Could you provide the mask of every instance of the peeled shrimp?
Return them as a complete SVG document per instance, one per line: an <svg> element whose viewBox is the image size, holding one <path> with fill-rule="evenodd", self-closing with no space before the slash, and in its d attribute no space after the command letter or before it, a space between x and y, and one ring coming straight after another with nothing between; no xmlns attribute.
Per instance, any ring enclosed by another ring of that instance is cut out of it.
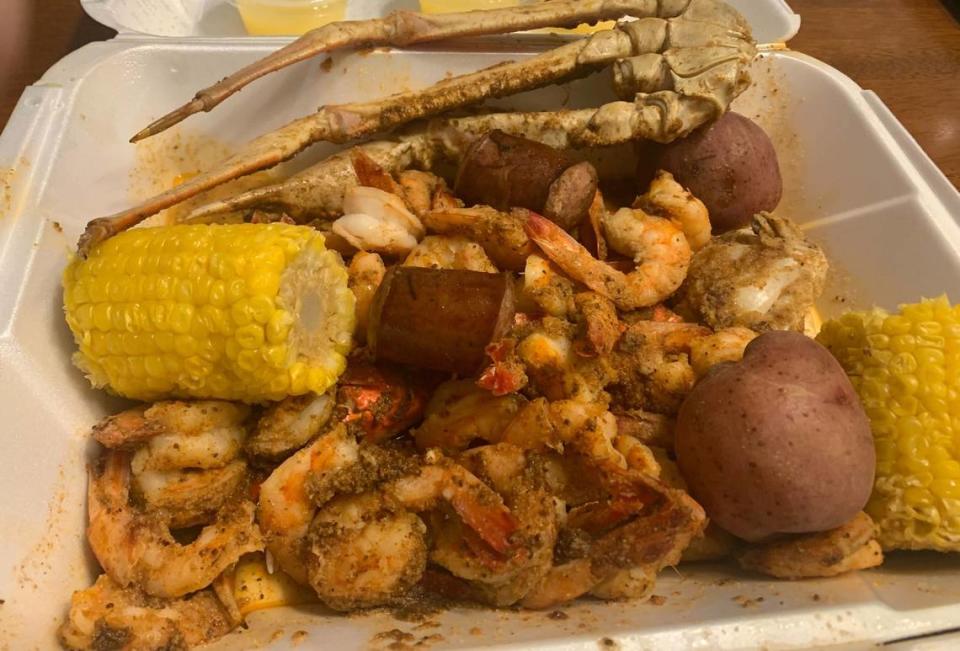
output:
<svg viewBox="0 0 960 651"><path fill-rule="evenodd" d="M246 483L248 467L245 461L237 459L220 468L201 470L177 470L167 471L147 470L133 475L138 496L142 499L148 512L157 514L168 522L170 528L182 528L211 522L219 510L232 499Z"/></svg>
<svg viewBox="0 0 960 651"><path fill-rule="evenodd" d="M133 409L107 418L94 428L93 436L111 446L138 446L131 460L133 486L148 512L157 514L172 527L178 528L208 523L219 509L231 499L247 478L246 464L240 457L246 434L244 421L249 413L249 408L220 401L163 401L144 409Z"/></svg>
<svg viewBox="0 0 960 651"><path fill-rule="evenodd" d="M101 472L91 472L88 493L89 524L86 536L95 555L109 576L121 586L136 585L150 595L165 597L178 597L210 585L217 576L246 553L263 549L262 537L254 519L254 505L246 501L233 502L220 509L213 523L205 527L193 542L181 545L171 535L166 525L156 518L141 513L130 504L129 495L130 469L128 453L119 451L108 451Z"/></svg>
<svg viewBox="0 0 960 651"><path fill-rule="evenodd" d="M440 269L457 269L493 273L499 272L481 246L462 237L450 236L427 236L413 249L403 262L404 266L422 267Z"/></svg>
<svg viewBox="0 0 960 651"><path fill-rule="evenodd" d="M702 377L715 365L724 362L734 362L742 360L745 347L756 337L757 333L747 328L739 327L732 327L719 330L712 334L694 339L690 344L690 362L694 372L698 379Z"/></svg>
<svg viewBox="0 0 960 651"><path fill-rule="evenodd" d="M420 449L438 448L446 452L458 452L467 448L475 439L494 443L527 401L518 394L496 396L477 386L473 380L455 380L444 383L437 388L427 406L423 423L411 433Z"/></svg>
<svg viewBox="0 0 960 651"><path fill-rule="evenodd" d="M574 284L555 268L549 260L538 255L534 254L527 257L524 273L523 296L548 315L556 317L564 317L574 310Z"/></svg>
<svg viewBox="0 0 960 651"><path fill-rule="evenodd" d="M518 209L509 213L500 212L487 206L478 206L471 208L453 208L432 211L423 215L423 222L430 232L443 235L462 236L480 245L499 269L514 271L523 271L528 256L535 250L523 227L528 211Z"/></svg>
<svg viewBox="0 0 960 651"><path fill-rule="evenodd" d="M682 231L693 251L697 251L708 243L711 237L711 224L706 206L675 180L671 173L659 170L654 178L645 194L638 197L633 207L641 209L647 214L668 219Z"/></svg>
<svg viewBox="0 0 960 651"><path fill-rule="evenodd" d="M558 526L558 519L555 501L547 486L544 468L539 455L509 444L496 444L472 448L456 460L474 474L484 477L489 485L502 497L518 524L511 537L513 553L503 556L491 554L471 539L474 534L455 520L443 519L433 531L434 544L430 554L431 561L443 567L455 576L468 582L470 591L477 600L499 607L514 604L541 581L551 567Z"/></svg>
<svg viewBox="0 0 960 651"><path fill-rule="evenodd" d="M361 342L365 342L370 307L377 290L386 272L386 267L382 259L378 254L359 251L352 258L348 267L349 285L356 299L356 320L355 333L357 340Z"/></svg>
<svg viewBox="0 0 960 651"><path fill-rule="evenodd" d="M272 459L282 458L303 446L319 434L327 424L333 412L335 400L330 393L321 395L309 394L301 396L289 397L268 407L257 423L246 443L247 452L256 456Z"/></svg>
<svg viewBox="0 0 960 651"><path fill-rule="evenodd" d="M227 634L234 626L234 622L212 591L207 589L181 599L161 599L149 596L135 587L121 587L107 575L103 573L90 588L73 593L67 618L58 631L58 637L65 648L78 651L99 651L106 649L137 651L190 648L213 641Z"/></svg>
<svg viewBox="0 0 960 651"><path fill-rule="evenodd" d="M866 513L861 512L850 521L836 529L810 534L805 534L754 546L744 553L739 559L740 567L779 578L793 579L834 576L848 572L878 566L883 562L883 555L879 544L876 539L877 532L876 525Z"/></svg>
<svg viewBox="0 0 960 651"><path fill-rule="evenodd" d="M603 224L607 242L612 249L633 259L637 265L635 270L626 274L599 260L567 233L550 221L531 213L526 222L527 233L543 252L569 276L610 299L621 309L630 310L659 303L676 291L685 278L691 257L691 249L682 232L668 220L651 217L640 211L625 208L606 216Z"/></svg>
<svg viewBox="0 0 960 651"><path fill-rule="evenodd" d="M361 608L387 605L397 602L419 581L426 567L427 554L426 527L420 518L383 498L379 493L369 492L358 495L346 495L333 500L322 508L311 525L306 548L308 577L310 584L324 603L333 609L345 611Z"/></svg>
<svg viewBox="0 0 960 651"><path fill-rule="evenodd" d="M402 199L395 195L376 188L364 186L355 186L347 190L344 196L343 207L345 214L333 223L331 230L357 249L363 251L373 251L395 256L408 254L425 234L424 228L419 218L410 212Z"/></svg>
<svg viewBox="0 0 960 651"><path fill-rule="evenodd" d="M250 412L250 408L242 404L219 401L162 401L145 408L136 408L107 417L93 428L92 436L105 447L114 448L131 445L164 434L178 434L184 436L194 436L223 431L231 436L235 435L235 428L241 426Z"/></svg>
<svg viewBox="0 0 960 651"><path fill-rule="evenodd" d="M307 480L312 474L315 482L332 481L337 475L353 466L360 457L356 439L348 434L345 426L340 424L322 435L309 446L298 451L277 467L261 485L258 512L258 519L266 540L266 548L285 572L302 584L307 584L307 576L302 557L303 543L311 522L316 512L316 508L307 491Z"/></svg>

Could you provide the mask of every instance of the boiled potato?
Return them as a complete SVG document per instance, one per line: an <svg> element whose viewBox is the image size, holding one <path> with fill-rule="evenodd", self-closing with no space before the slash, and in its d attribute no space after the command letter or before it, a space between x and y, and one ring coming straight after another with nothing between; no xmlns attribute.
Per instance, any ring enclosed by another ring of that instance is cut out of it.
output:
<svg viewBox="0 0 960 651"><path fill-rule="evenodd" d="M872 489L875 466L875 451L867 417L846 374L827 350L813 340L797 332L767 332L747 345L742 362L719 364L696 385L680 409L676 426L678 464L692 494L704 507L709 517L723 528L746 541L760 541L774 534L816 532L836 528L853 518L865 505Z"/></svg>
<svg viewBox="0 0 960 651"><path fill-rule="evenodd" d="M658 168L672 173L676 180L707 206L714 234L747 226L754 214L774 210L779 203L782 193L782 181L776 152L770 139L762 129L749 119L737 113L728 112L716 121L695 131L687 137L666 145L652 145L642 151L638 173L640 187L644 187Z"/></svg>

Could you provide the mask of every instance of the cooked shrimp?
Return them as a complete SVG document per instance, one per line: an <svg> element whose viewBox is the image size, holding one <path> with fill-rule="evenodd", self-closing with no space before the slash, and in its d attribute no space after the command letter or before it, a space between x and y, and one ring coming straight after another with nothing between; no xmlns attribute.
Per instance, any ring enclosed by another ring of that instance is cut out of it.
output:
<svg viewBox="0 0 960 651"><path fill-rule="evenodd" d="M182 433L162 433L148 439L133 455L131 465L135 475L150 471L163 471L185 469L209 469L220 468L236 459L242 450L246 435L245 428L239 425L186 434Z"/></svg>
<svg viewBox="0 0 960 651"><path fill-rule="evenodd" d="M413 249L403 262L404 266L422 267L440 269L455 269L468 270L491 273L498 273L497 269L480 245L465 238L454 236L427 236Z"/></svg>
<svg viewBox="0 0 960 651"><path fill-rule="evenodd" d="M694 339L690 344L690 361L694 372L699 380L711 368L717 364L724 362L734 362L742 360L745 347L759 334L749 329L741 327L733 327L719 330L712 334Z"/></svg>
<svg viewBox="0 0 960 651"><path fill-rule="evenodd" d="M467 448L475 440L495 442L527 401L523 397L516 394L496 396L478 386L472 380L455 380L444 383L437 388L427 406L423 423L411 433L419 449L439 448L446 452L458 452Z"/></svg>
<svg viewBox="0 0 960 651"><path fill-rule="evenodd" d="M511 548L510 537L517 527L516 521L499 495L463 467L446 458L437 451L429 451L426 456L427 465L423 466L417 474L397 479L387 484L383 489L384 493L412 511L427 511L435 508L443 501L449 504L466 525L475 532L480 539L496 552L504 554Z"/></svg>
<svg viewBox="0 0 960 651"><path fill-rule="evenodd" d="M380 252L388 255L399 256L408 254L425 234L423 225L418 217L409 211L402 198L398 196L373 187L355 186L347 190L344 196L343 207L345 214L332 224L332 231L341 237L358 250Z"/></svg>
<svg viewBox="0 0 960 651"><path fill-rule="evenodd" d="M573 341L576 333L576 327L568 322L547 316L533 327L531 332L520 341L516 349L517 356L522 362L531 384L539 393L552 400L575 398L585 401L604 400L603 387L611 378L606 358L588 359L576 354Z"/></svg>
<svg viewBox="0 0 960 651"><path fill-rule="evenodd" d="M612 498L611 502L585 505L569 512L565 527L578 533L583 543L570 547L572 552L581 556L567 560L561 555L558 563L535 589L526 595L521 604L529 608L546 608L555 606L592 591L604 598L631 598L645 594L653 585L646 580L653 577L664 567L678 563L682 552L693 538L700 535L706 523L706 517L701 507L684 492L666 487L640 473L624 470L617 471L608 468L600 475Z"/></svg>
<svg viewBox="0 0 960 651"><path fill-rule="evenodd" d="M164 597L177 597L206 587L226 568L237 561L241 555L263 549L263 540L254 518L254 505L246 501L235 501L220 509L214 522L204 528L193 542L181 545L171 535L166 525L157 518L141 513L132 506L129 499L130 468L128 453L110 450L100 471L90 473L88 496L89 523L87 537L94 554L109 576L122 586L136 585L148 594Z"/></svg>
<svg viewBox="0 0 960 651"><path fill-rule="evenodd" d="M105 447L116 448L132 444L164 434L177 434L185 436L196 436L213 431L240 427L251 411L248 406L237 403L210 401L161 401L147 407L136 408L105 418L93 428L92 436Z"/></svg>
<svg viewBox="0 0 960 651"><path fill-rule="evenodd" d="M754 546L739 557L739 564L745 569L784 579L796 579L834 576L848 572L878 566L883 562L883 555L879 544L876 539L876 525L866 513L861 512L847 523L835 529L824 532L805 534Z"/></svg>
<svg viewBox="0 0 960 651"><path fill-rule="evenodd" d="M637 198L633 206L650 215L668 219L682 231L693 251L697 251L709 242L711 237L711 224L706 206L689 191L679 184L669 172L659 170L650 185L646 193Z"/></svg>
<svg viewBox="0 0 960 651"><path fill-rule="evenodd" d="M107 575L103 573L90 588L73 593L67 618L58 631L58 638L65 648L80 651L101 651L107 649L119 651L154 651L190 648L213 641L227 634L235 625L211 589L206 589L181 599L163 599L149 596L137 588L120 586Z"/></svg>
<svg viewBox="0 0 960 651"><path fill-rule="evenodd" d="M236 496L247 480L247 465L245 461L237 459L220 468L201 470L147 470L133 475L137 495L142 499L147 511L155 513L167 522L171 528L182 528L211 522L219 510Z"/></svg>
<svg viewBox="0 0 960 651"><path fill-rule="evenodd" d="M638 440L646 445L661 448L667 450L674 450L674 439L675 419L665 415L634 409L634 410L615 411L618 429L618 435L625 435Z"/></svg>
<svg viewBox="0 0 960 651"><path fill-rule="evenodd" d="M690 247L681 231L668 220L650 217L641 212L625 208L607 216L604 225L606 239L611 248L634 259L637 265L635 270L626 274L592 256L589 251L563 230L548 220L532 213L528 217L526 224L527 233L543 252L569 276L610 299L621 309L630 310L659 303L678 289L685 278L691 257Z"/></svg>
<svg viewBox="0 0 960 651"><path fill-rule="evenodd" d="M330 420L334 407L334 399L331 393L321 395L309 394L301 396L289 397L268 407L260 418L246 443L246 449L250 454L271 459L283 458L306 444L320 433Z"/></svg>
<svg viewBox="0 0 960 651"><path fill-rule="evenodd" d="M504 557L485 553L483 546L476 542L474 533L455 520L443 518L433 530L434 544L430 554L431 561L443 567L455 576L468 581L475 598L494 606L506 606L517 602L538 583L550 569L557 534L558 520L555 501L547 486L543 465L539 455L508 444L497 444L473 448L459 457L457 461L475 475L484 477L489 485L501 496L518 524L510 539L514 552Z"/></svg>
<svg viewBox="0 0 960 651"><path fill-rule="evenodd" d="M529 301L545 314L556 317L564 317L574 310L574 284L568 279L553 265L545 258L534 254L527 257L524 274L523 297Z"/></svg>
<svg viewBox="0 0 960 651"><path fill-rule="evenodd" d="M393 604L403 598L420 579L426 567L427 554L426 527L419 517L392 503L375 491L356 495L345 495L333 500L322 508L310 526L306 549L308 580L322 601L331 608L342 611Z"/></svg>
<svg viewBox="0 0 960 651"><path fill-rule="evenodd" d="M595 292L580 292L573 297L576 308L575 316L578 323L578 331L575 343L575 350L580 356L593 357L607 355L613 350L623 331L623 327L618 318L615 306L610 300Z"/></svg>
<svg viewBox="0 0 960 651"><path fill-rule="evenodd" d="M512 548L508 539L517 527L500 496L461 466L435 453L427 454L428 463L411 472L410 464L415 459L382 448L366 447L361 449L361 459L353 471L311 488L320 509L310 528L305 555L308 579L320 598L330 607L341 610L392 604L405 595L420 579L426 566L427 549L425 524L412 512L432 511L442 502L448 503L460 517L453 520L464 524L490 555L504 554Z"/></svg>
<svg viewBox="0 0 960 651"><path fill-rule="evenodd" d="M455 198L448 188L444 179L432 173L415 170L406 170L397 175L402 195L410 209L416 214L421 217L431 210L445 207L458 208L462 206L462 202Z"/></svg>
<svg viewBox="0 0 960 651"><path fill-rule="evenodd" d="M355 438L347 433L346 427L340 424L318 438L309 446L298 451L278 466L261 485L258 512L258 519L266 540L266 547L283 570L300 583L307 584L307 575L302 556L304 540L316 510L307 489L308 476L318 483L333 482L336 477L356 464L359 458L359 451Z"/></svg>
<svg viewBox="0 0 960 651"><path fill-rule="evenodd" d="M423 215L423 222L428 230L436 234L462 236L480 245L498 268L503 270L522 271L525 267L527 256L534 252L534 248L524 228L524 224L528 211L518 209L505 214L487 206L478 206L471 208L451 209L432 211Z"/></svg>
<svg viewBox="0 0 960 651"><path fill-rule="evenodd" d="M618 379L615 386L609 388L615 404L621 409L642 409L668 415L674 415L685 398L693 388L696 378L689 359L690 344L695 340L712 334L709 329L694 324L650 321L637 321L627 326L611 359L617 370Z"/></svg>
<svg viewBox="0 0 960 651"><path fill-rule="evenodd" d="M386 268L382 259L378 254L359 251L352 258L348 267L349 285L356 299L356 317L355 336L358 341L365 342L370 308L377 290L386 272Z"/></svg>

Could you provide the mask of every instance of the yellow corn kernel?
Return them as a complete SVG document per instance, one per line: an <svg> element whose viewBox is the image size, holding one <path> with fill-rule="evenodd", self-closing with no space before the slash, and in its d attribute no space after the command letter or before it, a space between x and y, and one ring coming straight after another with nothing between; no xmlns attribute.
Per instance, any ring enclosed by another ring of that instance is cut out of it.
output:
<svg viewBox="0 0 960 651"><path fill-rule="evenodd" d="M885 549L934 549L944 551L960 551L960 307L951 306L945 297L902 306L899 314L891 315L879 310L849 313L824 325L818 338L837 358L850 377L870 418L877 451L877 470L874 492L866 509L880 528L879 540Z"/></svg>
<svg viewBox="0 0 960 651"><path fill-rule="evenodd" d="M73 359L95 385L126 397L147 401L173 397L222 399L261 402L307 392L323 393L333 384L345 366L354 324L354 300L340 255L325 249L322 235L310 228L283 224L234 224L230 225L186 225L133 229L104 242L85 260L72 260L63 276L65 316L79 349ZM311 296L309 303L327 306L325 318L300 321L299 308Z"/></svg>

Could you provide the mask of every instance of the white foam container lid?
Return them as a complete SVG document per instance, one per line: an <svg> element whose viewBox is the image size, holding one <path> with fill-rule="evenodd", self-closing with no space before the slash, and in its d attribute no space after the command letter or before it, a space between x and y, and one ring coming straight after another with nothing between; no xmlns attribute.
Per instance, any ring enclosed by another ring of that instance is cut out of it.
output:
<svg viewBox="0 0 960 651"><path fill-rule="evenodd" d="M0 139L0 445L0 649L55 648L54 632L65 613L70 591L89 585L96 568L84 543L86 466L93 449L85 434L96 420L122 404L91 389L70 363L73 344L62 317L60 275L86 220L121 209L178 173L209 165L227 149L326 103L370 99L402 87L421 87L443 77L530 54L527 47L506 42L499 52L415 51L336 55L330 68L311 60L264 79L210 114L195 116L175 131L134 147L126 143L130 134L203 87L276 48L274 39L161 39L124 35L109 42L90 44L61 61L24 94ZM381 613L346 618L310 608L266 610L250 616L250 629L225 637L214 649L298 647L296 631L306 631L305 645L340 649L385 648L375 634L393 629L412 632L415 641L431 636L429 648L592 649L717 649L872 648L876 643L947 629L960 623L960 555L892 554L883 568L828 580L781 582L739 573L728 565L684 565L662 573L654 593L667 597L665 604L580 602L562 609L568 619L553 619L540 612L453 610L433 617L441 628L418 628ZM801 223L827 250L835 267L820 306L828 317L849 308L887 307L943 293L960 300L960 196L879 100L839 72L800 53L768 53L755 65L755 83L734 107L757 120L772 136L782 164L785 192L779 211ZM500 101L499 105L521 108L594 105L613 98L603 74ZM960 649L960 637L940 636L926 640L893 644L886 648ZM319 145L304 156L301 165L331 150Z"/></svg>

